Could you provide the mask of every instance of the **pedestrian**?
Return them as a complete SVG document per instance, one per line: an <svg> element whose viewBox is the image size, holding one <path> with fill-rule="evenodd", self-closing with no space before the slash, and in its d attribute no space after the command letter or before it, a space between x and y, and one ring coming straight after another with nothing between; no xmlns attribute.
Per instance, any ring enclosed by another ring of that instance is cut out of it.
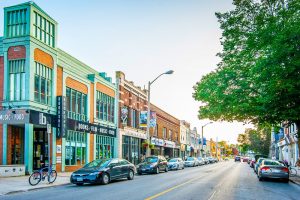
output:
<svg viewBox="0 0 300 200"><path fill-rule="evenodd" d="M276 160L276 159L275 155L272 155L272 160Z"/></svg>

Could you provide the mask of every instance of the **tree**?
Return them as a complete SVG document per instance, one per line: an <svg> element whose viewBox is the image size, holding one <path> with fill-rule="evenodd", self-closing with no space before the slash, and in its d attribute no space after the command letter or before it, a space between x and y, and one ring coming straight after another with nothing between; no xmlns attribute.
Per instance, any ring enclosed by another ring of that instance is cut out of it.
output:
<svg viewBox="0 0 300 200"><path fill-rule="evenodd" d="M235 9L225 13L216 13L220 26L223 31L221 41L223 48L222 52L217 55L222 59L216 70L204 76L194 87L194 91L193 97L198 101L202 102L199 111L199 119L208 118L214 120L238 121L249 122L256 124L278 124L285 120L296 124L299 130L300 124L300 11L300 0L234 0Z"/></svg>

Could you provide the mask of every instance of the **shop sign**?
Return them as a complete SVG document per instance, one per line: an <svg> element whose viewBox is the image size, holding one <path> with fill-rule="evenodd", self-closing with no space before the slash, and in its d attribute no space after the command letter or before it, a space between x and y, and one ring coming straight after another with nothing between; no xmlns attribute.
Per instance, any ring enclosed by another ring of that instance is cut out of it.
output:
<svg viewBox="0 0 300 200"><path fill-rule="evenodd" d="M286 141L284 140L283 140L279 142L278 145L279 147L282 146L286 145Z"/></svg>
<svg viewBox="0 0 300 200"><path fill-rule="evenodd" d="M67 117L66 112L67 114L66 107L66 97L64 96L58 96L57 99L57 138L61 138L65 136L66 132L66 125Z"/></svg>
<svg viewBox="0 0 300 200"><path fill-rule="evenodd" d="M62 157L61 156L57 156L56 159L56 163L61 163L62 161Z"/></svg>
<svg viewBox="0 0 300 200"><path fill-rule="evenodd" d="M127 136L139 138L144 139L146 139L146 136L145 131L141 132L139 132L125 128L124 127L124 131L120 131L122 130L119 131L123 133L122 134Z"/></svg>
<svg viewBox="0 0 300 200"><path fill-rule="evenodd" d="M175 142L174 142L168 140L164 140L164 146L170 148L175 148Z"/></svg>
<svg viewBox="0 0 300 200"><path fill-rule="evenodd" d="M87 122L83 122L71 119L68 119L67 122L67 126L68 130L73 130L83 132L89 132L93 134L95 134L107 136L116 137L116 128L105 127L105 126L93 124Z"/></svg>
<svg viewBox="0 0 300 200"><path fill-rule="evenodd" d="M151 144L159 146L164 146L164 140L152 137L151 140Z"/></svg>
<svg viewBox="0 0 300 200"><path fill-rule="evenodd" d="M56 145L56 153L62 153L62 146L60 145Z"/></svg>
<svg viewBox="0 0 300 200"><path fill-rule="evenodd" d="M30 114L29 114L28 110L1 110L0 113L0 124L22 124L29 123L29 119Z"/></svg>
<svg viewBox="0 0 300 200"><path fill-rule="evenodd" d="M50 124L55 125L53 124L52 124L54 121L55 116L47 113L35 111L36 110L30 110L30 123L38 125L47 126L45 125ZM57 126L53 126L55 127Z"/></svg>

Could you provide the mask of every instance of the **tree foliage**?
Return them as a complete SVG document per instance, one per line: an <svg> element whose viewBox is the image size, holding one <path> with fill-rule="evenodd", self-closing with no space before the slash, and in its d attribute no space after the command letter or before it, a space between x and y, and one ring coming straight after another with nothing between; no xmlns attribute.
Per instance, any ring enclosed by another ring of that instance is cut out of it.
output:
<svg viewBox="0 0 300 200"><path fill-rule="evenodd" d="M193 97L204 104L200 105L199 118L208 118L214 120L218 120L251 122L255 124L276 124L286 120L296 123L299 128L300 122L300 13L300 0L234 0L235 9L225 13L216 13L222 32L221 43L224 49L217 55L222 59L216 70L204 76L194 87L194 91Z"/></svg>
<svg viewBox="0 0 300 200"><path fill-rule="evenodd" d="M271 127L269 126L259 126L255 129L246 129L245 133L241 134L239 134L237 139L241 148L241 150L243 154L247 152L248 150L267 155L269 154L270 141L271 137Z"/></svg>

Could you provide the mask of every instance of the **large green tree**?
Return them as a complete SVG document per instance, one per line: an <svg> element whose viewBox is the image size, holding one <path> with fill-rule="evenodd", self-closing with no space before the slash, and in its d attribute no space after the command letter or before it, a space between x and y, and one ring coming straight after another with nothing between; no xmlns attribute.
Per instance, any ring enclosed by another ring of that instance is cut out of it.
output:
<svg viewBox="0 0 300 200"><path fill-rule="evenodd" d="M300 127L300 11L300 0L234 0L235 9L225 13L216 13L222 32L221 43L224 49L218 55L221 59L216 70L204 76L194 87L195 91L193 95L195 99L202 102L199 112L199 119L208 118L214 120L238 121L249 122L256 124L277 124L283 121L288 121L292 123L296 123L298 128Z"/></svg>

